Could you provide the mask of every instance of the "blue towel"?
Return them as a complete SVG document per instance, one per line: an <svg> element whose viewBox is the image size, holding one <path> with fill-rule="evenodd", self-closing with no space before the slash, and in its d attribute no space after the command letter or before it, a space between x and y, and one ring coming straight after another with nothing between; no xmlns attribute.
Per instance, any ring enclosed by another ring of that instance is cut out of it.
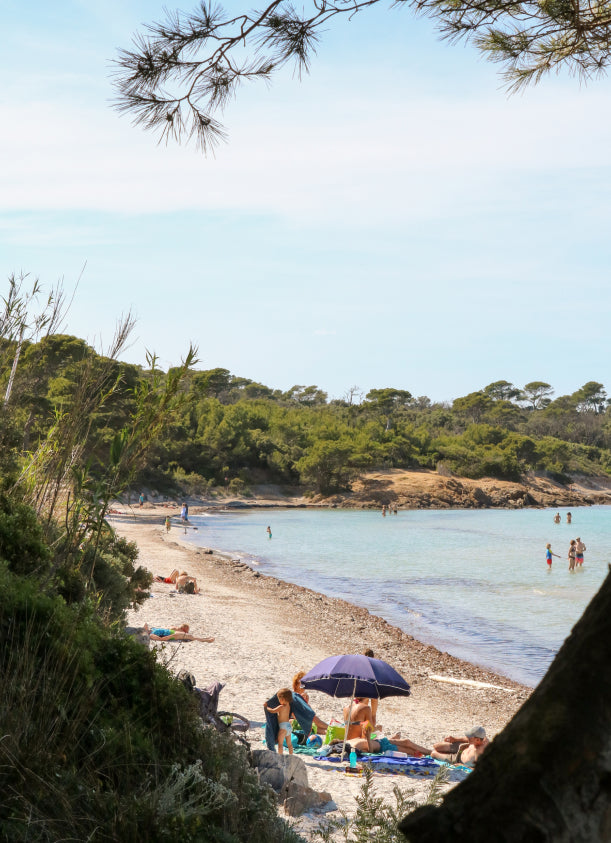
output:
<svg viewBox="0 0 611 843"><path fill-rule="evenodd" d="M315 714L313 710L303 699L300 695L293 693L293 699L291 707L293 716L298 722L302 730L306 736L310 734L312 724ZM276 751L276 747L279 728L279 723L277 715L265 709L266 724L265 733L265 740L267 748L272 751ZM275 695L265 703L267 706L276 707L280 704L279 698Z"/></svg>

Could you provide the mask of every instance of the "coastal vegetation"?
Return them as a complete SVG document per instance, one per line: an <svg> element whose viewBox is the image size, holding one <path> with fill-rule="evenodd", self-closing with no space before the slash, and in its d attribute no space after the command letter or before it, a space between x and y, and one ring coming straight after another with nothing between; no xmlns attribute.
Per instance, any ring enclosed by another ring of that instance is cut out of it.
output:
<svg viewBox="0 0 611 843"><path fill-rule="evenodd" d="M0 411L0 788L0 839L13 842L78 840L121 841L173 840L227 843L300 839L278 815L274 796L260 785L244 748L201 723L196 705L160 658L125 633L126 610L147 599L152 574L137 565L137 546L118 537L105 520L111 501L124 492L142 466L151 443L158 441L182 402L181 381L197 360L193 348L171 373L160 373L152 356L144 372L116 361L134 325L129 316L121 321L108 353L98 355L81 340L49 334L35 342L24 339L28 324L36 332L52 325L52 319L28 317L37 289L25 294L13 283L0 318L0 370L6 395Z"/></svg>
<svg viewBox="0 0 611 843"><path fill-rule="evenodd" d="M114 465L112 479L105 474L106 488L95 491L95 500L110 499L124 481L160 490L205 495L218 485L233 494L246 493L255 483L268 482L301 487L301 491L326 495L349 488L351 481L363 471L392 468L441 470L462 477L516 480L533 471L565 484L575 475L596 476L611 474L611 413L604 385L591 380L568 395L555 396L553 386L538 380L519 386L500 380L452 401L436 402L397 388L375 388L364 394L352 386L343 397L332 399L317 385L296 385L284 392L221 368L197 370L192 349L183 366L161 372L152 356L145 367L118 361L116 348L101 354L76 337L54 334L23 345L7 408L13 426L11 453L20 467L22 483L48 459L49 442L53 439L56 477L63 476L78 437L86 434L88 463L79 483L99 483L100 466ZM0 388L5 391L17 345L4 341ZM34 500L38 508L54 494L49 487ZM93 384L85 394L83 382Z"/></svg>

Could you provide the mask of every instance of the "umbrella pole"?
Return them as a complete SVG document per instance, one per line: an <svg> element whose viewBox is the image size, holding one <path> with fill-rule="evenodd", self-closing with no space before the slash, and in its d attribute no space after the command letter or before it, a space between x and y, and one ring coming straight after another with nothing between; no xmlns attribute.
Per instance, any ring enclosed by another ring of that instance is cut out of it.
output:
<svg viewBox="0 0 611 843"><path fill-rule="evenodd" d="M340 758L340 763L344 758L345 749L351 714L352 705L354 700L356 688L356 680L355 678L352 696L350 704L348 711L348 720L344 720L344 727L345 731L343 744L342 748L342 752Z"/></svg>

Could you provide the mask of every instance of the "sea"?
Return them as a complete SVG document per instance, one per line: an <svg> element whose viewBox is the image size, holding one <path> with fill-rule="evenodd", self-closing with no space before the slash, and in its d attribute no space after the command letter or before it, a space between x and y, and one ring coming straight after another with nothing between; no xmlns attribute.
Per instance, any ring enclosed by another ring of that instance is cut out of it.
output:
<svg viewBox="0 0 611 843"><path fill-rule="evenodd" d="M190 516L190 522L199 529L186 532L185 541L225 552L272 576L362 606L421 641L531 687L537 686L561 645L606 577L611 553L611 507L571 507L572 524L566 522L567 509L475 510L407 510L383 517L380 511L327 509L226 509ZM572 573L568 571L567 553L571 538L581 537L586 546L584 565ZM554 558L551 570L546 563L545 552L547 541L561 558ZM555 512L560 511L561 524L554 523Z"/></svg>

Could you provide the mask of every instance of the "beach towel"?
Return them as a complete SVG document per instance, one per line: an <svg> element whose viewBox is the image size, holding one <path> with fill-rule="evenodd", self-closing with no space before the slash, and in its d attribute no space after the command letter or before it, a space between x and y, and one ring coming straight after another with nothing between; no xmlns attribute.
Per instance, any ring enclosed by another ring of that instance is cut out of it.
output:
<svg viewBox="0 0 611 843"><path fill-rule="evenodd" d="M435 760L429 757L415 757L397 758L389 756L368 754L363 756L362 761L371 765L375 771L381 771L395 774L412 775L427 777L433 777L437 774L439 767Z"/></svg>
<svg viewBox="0 0 611 843"><path fill-rule="evenodd" d="M364 764L370 764L375 772L392 774L434 778L441 766L448 766L449 781L461 781L470 773L470 768L447 765L443 762L439 762L429 757L417 757L395 758L383 755L359 754L359 760ZM337 765L345 765L346 759L342 761L338 755L332 754L319 754L314 756L314 760L331 762Z"/></svg>
<svg viewBox="0 0 611 843"><path fill-rule="evenodd" d="M315 713L300 695L293 693L293 700L291 705L291 709L295 719L297 720L303 732L307 735L310 733ZM278 718L276 714L272 713L265 709L266 724L265 733L265 740L267 748L272 751L276 751L276 747L279 728ZM276 695L266 702L266 706L276 707L281 703Z"/></svg>

